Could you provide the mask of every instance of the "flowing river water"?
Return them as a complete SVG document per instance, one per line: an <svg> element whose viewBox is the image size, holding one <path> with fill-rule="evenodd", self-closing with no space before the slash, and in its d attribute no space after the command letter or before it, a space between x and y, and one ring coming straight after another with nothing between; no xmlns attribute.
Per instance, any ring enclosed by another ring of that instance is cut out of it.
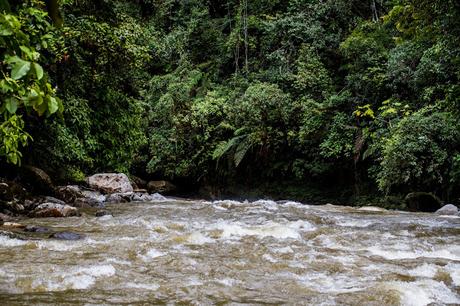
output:
<svg viewBox="0 0 460 306"><path fill-rule="evenodd" d="M292 202L257 201L253 202L219 201L214 202L165 199L154 203L130 203L110 205L106 208L115 216L94 217L91 213L81 217L62 219L27 219L24 223L51 227L55 230L72 231L84 234L86 238L76 241L63 241L47 239L21 240L0 236L0 305L70 304L75 305L123 304L128 305L166 304L227 305L253 304L344 305L460 305L460 218L438 216L433 214L411 213L332 206L313 206Z"/></svg>

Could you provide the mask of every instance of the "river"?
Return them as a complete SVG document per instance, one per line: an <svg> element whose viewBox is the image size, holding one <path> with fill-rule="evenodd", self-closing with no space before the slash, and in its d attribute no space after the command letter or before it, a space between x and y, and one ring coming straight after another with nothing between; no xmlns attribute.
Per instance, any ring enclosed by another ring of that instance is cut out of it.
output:
<svg viewBox="0 0 460 306"><path fill-rule="evenodd" d="M399 212L334 206L313 206L292 202L257 201L253 202L219 201L214 202L166 199L153 203L129 203L106 206L113 216L95 217L89 213L79 217L63 219L26 219L23 223L50 227L55 230L70 231L85 234L85 239L76 241L62 241L49 239L21 240L0 236L0 299L2 305L34 305L47 304L74 305L127 304L131 305L160 304L233 305L248 304L345 305L460 305L460 218L439 216L432 214Z"/></svg>

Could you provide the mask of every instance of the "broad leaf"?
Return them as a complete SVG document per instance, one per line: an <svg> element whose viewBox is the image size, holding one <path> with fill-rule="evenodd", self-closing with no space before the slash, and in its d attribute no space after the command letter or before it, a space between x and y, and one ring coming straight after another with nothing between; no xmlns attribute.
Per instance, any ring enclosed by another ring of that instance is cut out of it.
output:
<svg viewBox="0 0 460 306"><path fill-rule="evenodd" d="M53 114L58 111L59 107L58 101L53 97L49 97L48 100L48 110L50 114Z"/></svg>
<svg viewBox="0 0 460 306"><path fill-rule="evenodd" d="M9 98L8 98L5 100L6 104L6 109L7 109L9 113L13 114L16 113L16 112L18 108L18 100L15 98L11 98L13 97Z"/></svg>
<svg viewBox="0 0 460 306"><path fill-rule="evenodd" d="M43 69L40 64L36 63L33 63L33 68L35 73L38 80L41 80L43 77L44 73Z"/></svg>
<svg viewBox="0 0 460 306"><path fill-rule="evenodd" d="M21 61L17 61L13 68L11 72L11 77L16 80L20 79L26 75L29 71L31 68L31 62L20 60Z"/></svg>

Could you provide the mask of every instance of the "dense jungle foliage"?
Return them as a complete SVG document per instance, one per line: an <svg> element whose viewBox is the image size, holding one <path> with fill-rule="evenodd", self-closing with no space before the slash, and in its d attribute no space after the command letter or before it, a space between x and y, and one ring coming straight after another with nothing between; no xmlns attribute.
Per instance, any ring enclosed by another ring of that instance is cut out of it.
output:
<svg viewBox="0 0 460 306"><path fill-rule="evenodd" d="M77 181L96 171L122 171L148 178L164 178L189 186L244 186L249 189L275 185L285 196L294 187L322 186L322 190L338 190L344 196L403 195L412 191L433 192L445 200L458 201L460 184L460 2L453 0L225 0L118 0L4 1L0 2L0 41L1 47L0 164L35 164L62 180Z"/></svg>

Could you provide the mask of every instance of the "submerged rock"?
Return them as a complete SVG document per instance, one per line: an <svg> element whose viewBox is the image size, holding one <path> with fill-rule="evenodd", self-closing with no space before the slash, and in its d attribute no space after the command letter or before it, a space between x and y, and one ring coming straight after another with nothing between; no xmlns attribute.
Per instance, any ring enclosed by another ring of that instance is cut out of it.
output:
<svg viewBox="0 0 460 306"><path fill-rule="evenodd" d="M44 203L37 206L34 211L33 210L30 214L31 217L62 217L79 216L79 212L78 212L77 208L68 205L64 205L55 203Z"/></svg>
<svg viewBox="0 0 460 306"><path fill-rule="evenodd" d="M84 235L72 232L57 232L59 233L54 233L49 236L49 238L52 238L62 240L80 240L84 238L85 237Z"/></svg>
<svg viewBox="0 0 460 306"><path fill-rule="evenodd" d="M113 215L109 212L104 210L99 210L101 211L97 211L95 214L96 217L111 216Z"/></svg>
<svg viewBox="0 0 460 306"><path fill-rule="evenodd" d="M104 173L100 174L96 174L87 178L86 181L89 186L106 194L121 193L133 192L133 188L128 178L125 174L121 173Z"/></svg>
<svg viewBox="0 0 460 306"><path fill-rule="evenodd" d="M457 215L459 214L459 210L455 205L451 204L446 204L435 212L436 214L441 215Z"/></svg>
<svg viewBox="0 0 460 306"><path fill-rule="evenodd" d="M159 181L151 181L147 184L147 188L148 192L153 193L163 193L165 194L170 193L176 190L176 186L169 182L170 181L161 180Z"/></svg>
<svg viewBox="0 0 460 306"><path fill-rule="evenodd" d="M47 228L42 226L28 225L27 225L24 230L25 232L40 233L46 233L50 232L50 229Z"/></svg>
<svg viewBox="0 0 460 306"><path fill-rule="evenodd" d="M430 193L422 192L414 192L409 194L405 197L405 201L409 210L413 211L430 212L434 212L441 208L441 201L434 195Z"/></svg>

